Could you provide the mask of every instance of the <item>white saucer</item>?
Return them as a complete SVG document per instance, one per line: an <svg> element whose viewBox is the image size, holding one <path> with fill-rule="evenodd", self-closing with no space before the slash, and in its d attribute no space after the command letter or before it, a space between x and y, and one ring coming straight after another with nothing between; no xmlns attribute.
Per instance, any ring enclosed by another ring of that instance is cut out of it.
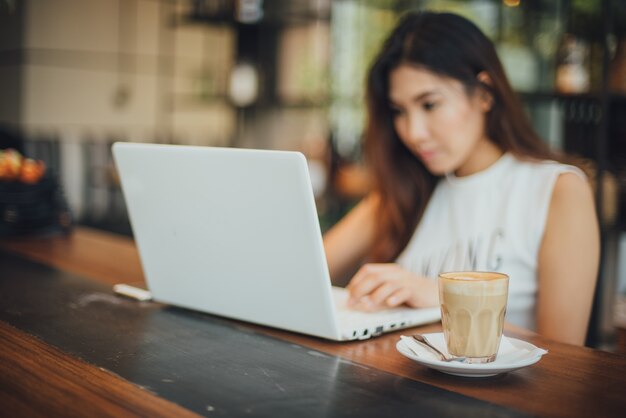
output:
<svg viewBox="0 0 626 418"><path fill-rule="evenodd" d="M396 345L397 350L404 356L425 366L448 374L466 377L487 377L519 369L537 363L547 351L539 348L527 342L520 340L503 336L497 358L494 362L481 364L470 364L455 362L446 362L439 360L433 355L417 343L413 343L408 337L403 337ZM442 351L447 352L443 333L430 333L425 335L431 343Z"/></svg>

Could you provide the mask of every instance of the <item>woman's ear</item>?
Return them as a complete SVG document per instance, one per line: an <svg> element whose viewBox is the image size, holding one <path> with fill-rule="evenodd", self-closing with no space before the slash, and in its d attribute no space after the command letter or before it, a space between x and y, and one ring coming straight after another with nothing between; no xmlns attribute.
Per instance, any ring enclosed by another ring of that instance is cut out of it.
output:
<svg viewBox="0 0 626 418"><path fill-rule="evenodd" d="M481 71L476 77L480 83L492 86L492 81L490 75L485 71Z"/></svg>
<svg viewBox="0 0 626 418"><path fill-rule="evenodd" d="M489 88L493 85L490 75L486 71L482 71L477 75L477 79L481 85L479 88L479 99L481 108L485 113L490 111L493 105L494 99L492 94Z"/></svg>

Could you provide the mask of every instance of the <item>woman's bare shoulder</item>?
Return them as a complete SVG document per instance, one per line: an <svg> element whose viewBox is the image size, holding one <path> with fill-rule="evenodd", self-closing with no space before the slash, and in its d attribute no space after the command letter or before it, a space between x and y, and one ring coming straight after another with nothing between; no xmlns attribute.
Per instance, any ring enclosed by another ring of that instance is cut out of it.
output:
<svg viewBox="0 0 626 418"><path fill-rule="evenodd" d="M590 184L588 180L577 172L570 171L561 173L557 178L554 187L552 198L553 205L564 206L569 207L579 205L582 203L589 202L593 203L593 192Z"/></svg>

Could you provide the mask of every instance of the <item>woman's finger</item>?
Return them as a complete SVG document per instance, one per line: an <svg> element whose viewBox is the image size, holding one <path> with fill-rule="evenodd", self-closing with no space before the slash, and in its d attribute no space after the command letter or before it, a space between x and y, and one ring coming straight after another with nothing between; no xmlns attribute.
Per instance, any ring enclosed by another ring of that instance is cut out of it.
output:
<svg viewBox="0 0 626 418"><path fill-rule="evenodd" d="M414 290L408 287L401 287L387 297L384 304L388 307L396 307L406 303L412 298Z"/></svg>
<svg viewBox="0 0 626 418"><path fill-rule="evenodd" d="M350 305L356 305L363 298L370 295L373 291L383 284L384 280L383 276L376 274L367 274L359 283L348 288L350 296L348 303ZM364 300L365 303L370 301Z"/></svg>
<svg viewBox="0 0 626 418"><path fill-rule="evenodd" d="M369 263L362 266L353 277L350 281L346 288L350 289L352 287L358 285L361 281L365 280L368 276L382 272L392 271L397 269L397 265L393 263Z"/></svg>
<svg viewBox="0 0 626 418"><path fill-rule="evenodd" d="M395 280L387 280L379 286L370 294L370 299L373 304L386 307L386 301L388 297L389 297L403 287L403 283L399 281Z"/></svg>

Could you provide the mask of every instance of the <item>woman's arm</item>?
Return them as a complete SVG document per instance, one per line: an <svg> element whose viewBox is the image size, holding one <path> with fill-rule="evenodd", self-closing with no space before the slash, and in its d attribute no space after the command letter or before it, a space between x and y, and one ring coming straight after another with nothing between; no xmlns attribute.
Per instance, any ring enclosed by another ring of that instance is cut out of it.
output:
<svg viewBox="0 0 626 418"><path fill-rule="evenodd" d="M539 286L537 308L537 332L549 338L564 342L580 345L584 344L593 299L599 264L600 250L599 230L592 191L587 181L573 173L564 173L559 176L556 182L550 205L544 237L540 248L538 270Z"/></svg>
<svg viewBox="0 0 626 418"><path fill-rule="evenodd" d="M360 267L346 288L350 291L349 304L355 309L367 311L373 311L393 307L404 304L414 307L437 305L438 301L437 287L436 282L415 275L403 269L399 265L392 263L382 263L378 264L366 264ZM353 272L361 261L365 258L373 243L374 236L376 208L378 201L375 195L370 194L324 235L324 244L331 277L335 283L340 279Z"/></svg>
<svg viewBox="0 0 626 418"><path fill-rule="evenodd" d="M331 278L335 284L342 278L354 270L370 249L374 238L374 223L377 201L376 197L371 194L366 197L324 235L324 245Z"/></svg>

